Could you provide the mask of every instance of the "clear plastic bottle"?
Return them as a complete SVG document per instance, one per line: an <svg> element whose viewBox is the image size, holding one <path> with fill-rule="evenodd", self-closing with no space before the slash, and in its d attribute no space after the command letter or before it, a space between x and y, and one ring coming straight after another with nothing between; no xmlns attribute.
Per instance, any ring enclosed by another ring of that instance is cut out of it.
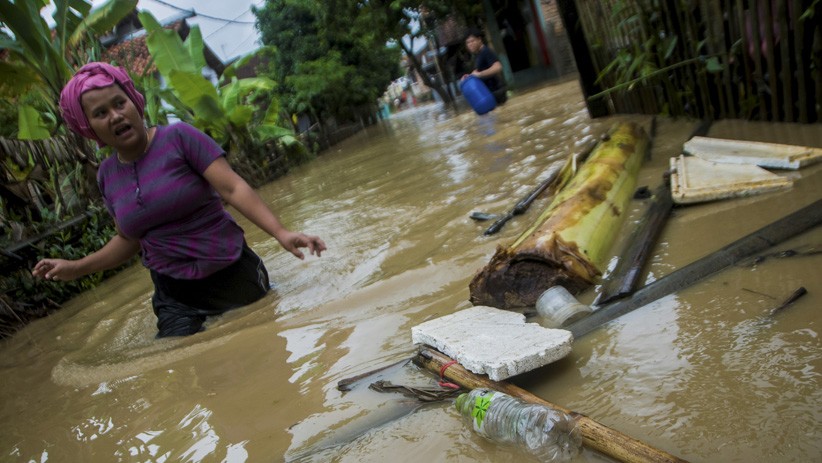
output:
<svg viewBox="0 0 822 463"><path fill-rule="evenodd" d="M456 400L456 407L466 423L472 425L474 430L482 436L498 443L516 446L536 457L541 461L560 462L569 462L579 454L582 442L581 435L574 419L565 413L540 404L532 404L503 393L487 389L475 389L467 393L461 394Z"/></svg>

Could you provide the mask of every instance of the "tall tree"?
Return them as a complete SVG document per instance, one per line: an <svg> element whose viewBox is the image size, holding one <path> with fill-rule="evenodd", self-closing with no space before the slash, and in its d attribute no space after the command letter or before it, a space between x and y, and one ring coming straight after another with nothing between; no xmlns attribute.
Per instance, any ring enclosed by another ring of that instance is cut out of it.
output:
<svg viewBox="0 0 822 463"><path fill-rule="evenodd" d="M315 0L268 0L262 8L253 10L256 16L263 43L273 48L272 66L266 73L279 83L284 107L292 113L309 111L319 120L326 115L337 117L351 117L351 108L374 103L391 81L399 75L399 51L387 45L382 36L373 34L358 34L354 29L337 27L338 23L328 19L337 13L328 3Z"/></svg>

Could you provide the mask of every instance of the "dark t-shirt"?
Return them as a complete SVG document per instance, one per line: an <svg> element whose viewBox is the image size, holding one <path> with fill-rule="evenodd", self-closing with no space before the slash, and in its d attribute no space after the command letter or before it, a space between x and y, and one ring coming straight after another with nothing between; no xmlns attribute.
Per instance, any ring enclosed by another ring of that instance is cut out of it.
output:
<svg viewBox="0 0 822 463"><path fill-rule="evenodd" d="M476 56L475 65L475 69L478 71L483 71L491 67L495 62L499 61L497 56L488 46L484 45ZM490 77L481 79L492 93L502 87L499 77L497 75Z"/></svg>
<svg viewBox="0 0 822 463"><path fill-rule="evenodd" d="M210 137L188 124L178 123L167 126L158 126L154 138L143 157L133 162L122 164L115 155L103 161L98 171L98 181L107 208L125 236L140 240L143 263L147 268L177 279L198 279L203 278L235 262L243 250L244 232L224 208L220 196L202 175L217 158L225 155L223 149Z"/></svg>

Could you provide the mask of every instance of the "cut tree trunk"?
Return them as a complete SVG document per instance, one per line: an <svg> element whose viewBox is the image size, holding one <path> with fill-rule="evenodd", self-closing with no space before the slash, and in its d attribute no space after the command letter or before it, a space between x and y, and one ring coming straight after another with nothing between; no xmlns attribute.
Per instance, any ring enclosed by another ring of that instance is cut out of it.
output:
<svg viewBox="0 0 822 463"><path fill-rule="evenodd" d="M562 189L533 225L508 247L499 247L489 263L473 279L469 287L471 303L506 309L533 306L540 294L552 286L560 285L575 294L590 286L601 273L600 269L619 229L636 184L637 175L649 143L648 136L640 126L634 123L625 123L615 126L607 139L603 140L567 186Z"/></svg>

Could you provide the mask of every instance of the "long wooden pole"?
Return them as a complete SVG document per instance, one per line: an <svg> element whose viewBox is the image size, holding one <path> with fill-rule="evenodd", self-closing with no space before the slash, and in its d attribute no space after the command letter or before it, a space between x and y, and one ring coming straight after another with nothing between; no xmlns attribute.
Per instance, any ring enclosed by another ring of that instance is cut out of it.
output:
<svg viewBox="0 0 822 463"><path fill-rule="evenodd" d="M639 224L628 240L629 244L626 250L620 258L610 278L604 282L603 289L594 305L602 305L632 294L636 288L640 276L651 250L653 249L671 211L673 204L670 189L664 181L654 193L652 202L646 215L641 219Z"/></svg>
<svg viewBox="0 0 822 463"><path fill-rule="evenodd" d="M581 432L584 446L620 462L635 463L653 463L670 462L682 463L686 461L608 427L584 415L544 400L512 384L502 381L493 381L484 376L477 375L467 370L457 363L452 364L452 358L424 345L413 359L414 363L439 375L445 365L449 365L442 374L443 377L468 389L481 388L493 389L521 399L527 402L545 405L568 414L574 418Z"/></svg>
<svg viewBox="0 0 822 463"><path fill-rule="evenodd" d="M796 211L694 262L671 273L640 289L630 297L602 307L590 315L572 324L566 328L573 333L575 340L601 325L674 292L687 287L703 278L812 228L822 223L822 199L817 201Z"/></svg>

